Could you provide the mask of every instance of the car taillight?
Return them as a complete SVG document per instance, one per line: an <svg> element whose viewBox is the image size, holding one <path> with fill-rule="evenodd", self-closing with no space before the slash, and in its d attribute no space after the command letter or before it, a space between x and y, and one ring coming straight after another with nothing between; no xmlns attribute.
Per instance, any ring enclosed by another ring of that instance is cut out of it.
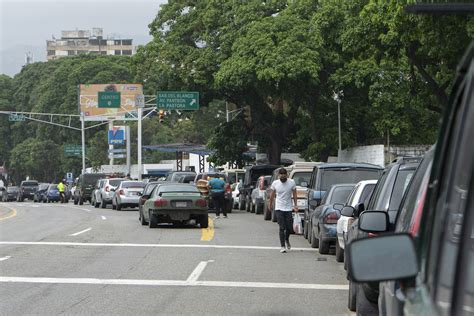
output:
<svg viewBox="0 0 474 316"><path fill-rule="evenodd" d="M226 184L226 186L225 190L227 193L231 193L232 191L231 192L231 188L230 184Z"/></svg>
<svg viewBox="0 0 474 316"><path fill-rule="evenodd" d="M125 195L125 193L123 189L122 189L121 190L120 189L118 193L120 194L118 195Z"/></svg>
<svg viewBox="0 0 474 316"><path fill-rule="evenodd" d="M195 205L201 207L205 207L207 206L207 202L206 200L201 198L201 199L196 200Z"/></svg>
<svg viewBox="0 0 474 316"><path fill-rule="evenodd" d="M379 235L375 233L368 233L368 237L375 237Z"/></svg>
<svg viewBox="0 0 474 316"><path fill-rule="evenodd" d="M160 199L155 200L154 202L154 206L157 207L162 207L167 205L168 204L167 200L165 200L160 198Z"/></svg>
<svg viewBox="0 0 474 316"><path fill-rule="evenodd" d="M106 186L105 188L105 192L109 192L110 189L109 186Z"/></svg>
<svg viewBox="0 0 474 316"><path fill-rule="evenodd" d="M324 223L329 224L334 224L338 222L339 216L334 212L331 213L324 217Z"/></svg>

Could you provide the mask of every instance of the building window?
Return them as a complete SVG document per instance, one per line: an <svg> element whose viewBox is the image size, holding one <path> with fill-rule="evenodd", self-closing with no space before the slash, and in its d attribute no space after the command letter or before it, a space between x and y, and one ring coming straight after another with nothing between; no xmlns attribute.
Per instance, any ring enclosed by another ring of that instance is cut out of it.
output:
<svg viewBox="0 0 474 316"><path fill-rule="evenodd" d="M72 56L77 54L76 53L74 50L68 50L68 56Z"/></svg>
<svg viewBox="0 0 474 316"><path fill-rule="evenodd" d="M106 55L107 53L107 51L101 51L102 56L103 55Z"/></svg>
<svg viewBox="0 0 474 316"><path fill-rule="evenodd" d="M115 50L115 55L121 55L121 50Z"/></svg>
<svg viewBox="0 0 474 316"><path fill-rule="evenodd" d="M115 40L114 43L116 45L121 45L121 40Z"/></svg>
<svg viewBox="0 0 474 316"><path fill-rule="evenodd" d="M122 55L132 55L132 50L122 50Z"/></svg>
<svg viewBox="0 0 474 316"><path fill-rule="evenodd" d="M48 57L49 56L55 55L55 50L48 50L47 53Z"/></svg>
<svg viewBox="0 0 474 316"><path fill-rule="evenodd" d="M122 40L122 45L132 45L132 40Z"/></svg>

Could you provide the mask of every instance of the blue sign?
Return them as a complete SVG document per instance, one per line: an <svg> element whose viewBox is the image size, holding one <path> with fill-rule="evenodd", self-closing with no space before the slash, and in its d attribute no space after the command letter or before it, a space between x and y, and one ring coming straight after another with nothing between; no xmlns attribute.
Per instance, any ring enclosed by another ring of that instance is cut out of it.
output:
<svg viewBox="0 0 474 316"><path fill-rule="evenodd" d="M66 176L67 182L73 182L73 173L67 173Z"/></svg>
<svg viewBox="0 0 474 316"><path fill-rule="evenodd" d="M125 143L125 129L123 128L116 128L114 127L113 129L108 131L108 144L111 145L124 145Z"/></svg>

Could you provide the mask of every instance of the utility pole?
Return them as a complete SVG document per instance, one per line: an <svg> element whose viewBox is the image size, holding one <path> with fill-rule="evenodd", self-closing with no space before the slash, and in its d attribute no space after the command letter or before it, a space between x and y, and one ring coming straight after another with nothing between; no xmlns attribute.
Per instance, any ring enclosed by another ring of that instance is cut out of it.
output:
<svg viewBox="0 0 474 316"><path fill-rule="evenodd" d="M85 163L85 126L84 117L84 113L81 112L80 121L81 119L81 134L82 152L82 174L85 174L85 168L86 170Z"/></svg>
<svg viewBox="0 0 474 316"><path fill-rule="evenodd" d="M114 145L113 144L109 144L108 149L109 147L109 165L113 166L112 165L114 164L114 160L112 151L110 151L114 149ZM114 125L112 120L108 122L108 127L109 131L113 129L113 125ZM112 154L110 154L111 152Z"/></svg>
<svg viewBox="0 0 474 316"><path fill-rule="evenodd" d="M341 160L342 147L341 126L341 112L340 107L341 101L341 97L343 97L343 92L341 91L337 91L339 92L334 92L333 97L333 99L337 102L338 106L338 143L339 141L338 148L338 156L337 161L340 162Z"/></svg>
<svg viewBox="0 0 474 316"><path fill-rule="evenodd" d="M137 123L138 135L137 139L138 145L138 151L137 155L138 161L138 180L141 181L142 179L142 124L143 108L139 106L137 110L138 114L138 125Z"/></svg>

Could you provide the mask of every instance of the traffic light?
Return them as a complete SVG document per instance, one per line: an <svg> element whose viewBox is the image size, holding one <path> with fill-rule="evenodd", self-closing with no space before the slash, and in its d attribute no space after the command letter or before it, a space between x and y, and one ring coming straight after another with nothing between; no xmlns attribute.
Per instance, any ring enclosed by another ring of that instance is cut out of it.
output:
<svg viewBox="0 0 474 316"><path fill-rule="evenodd" d="M159 110L159 122L162 123L164 122L165 112L164 110Z"/></svg>

